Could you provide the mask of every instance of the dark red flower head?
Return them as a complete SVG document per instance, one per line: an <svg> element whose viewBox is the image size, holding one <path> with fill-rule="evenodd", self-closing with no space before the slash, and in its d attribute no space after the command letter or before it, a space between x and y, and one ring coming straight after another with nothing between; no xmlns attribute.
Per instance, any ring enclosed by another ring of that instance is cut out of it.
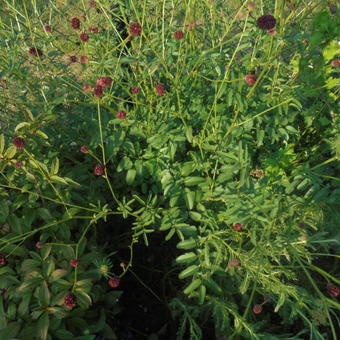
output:
<svg viewBox="0 0 340 340"><path fill-rule="evenodd" d="M96 82L98 86L99 85L103 87L111 86L112 82L112 78L110 77L99 77Z"/></svg>
<svg viewBox="0 0 340 340"><path fill-rule="evenodd" d="M42 50L35 47L31 47L30 49L29 47L29 53L33 56L37 57L41 57L43 56L43 52L41 51Z"/></svg>
<svg viewBox="0 0 340 340"><path fill-rule="evenodd" d="M339 67L340 65L340 59L336 59L332 61L331 64L333 67Z"/></svg>
<svg viewBox="0 0 340 340"><path fill-rule="evenodd" d="M89 60L87 56L81 56L80 59L81 64L88 64Z"/></svg>
<svg viewBox="0 0 340 340"><path fill-rule="evenodd" d="M89 39L89 35L88 34L83 32L83 33L80 34L80 40L84 42L87 42Z"/></svg>
<svg viewBox="0 0 340 340"><path fill-rule="evenodd" d="M120 278L118 277L113 277L109 279L108 283L110 287L115 288L119 286L120 282Z"/></svg>
<svg viewBox="0 0 340 340"><path fill-rule="evenodd" d="M17 161L14 165L15 168L21 168L23 165L24 164L20 161Z"/></svg>
<svg viewBox="0 0 340 340"><path fill-rule="evenodd" d="M64 297L64 304L66 307L70 307L72 308L76 306L76 298L74 294L72 293L67 293Z"/></svg>
<svg viewBox="0 0 340 340"><path fill-rule="evenodd" d="M25 143L24 139L23 139L19 137L14 137L16 138L13 138L12 142L14 146L15 146L19 149L23 149L25 145Z"/></svg>
<svg viewBox="0 0 340 340"><path fill-rule="evenodd" d="M103 94L103 87L99 85L96 85L94 88L94 95L97 97L101 97Z"/></svg>
<svg viewBox="0 0 340 340"><path fill-rule="evenodd" d="M117 112L116 117L116 118L121 119L125 119L126 117L126 112L122 110L121 110Z"/></svg>
<svg viewBox="0 0 340 340"><path fill-rule="evenodd" d="M47 32L51 32L51 26L49 25L45 25L44 28L45 31Z"/></svg>
<svg viewBox="0 0 340 340"><path fill-rule="evenodd" d="M237 223L233 225L233 229L237 231L241 231L243 226L241 225L243 224Z"/></svg>
<svg viewBox="0 0 340 340"><path fill-rule="evenodd" d="M74 17L72 18L71 19L71 25L73 29L79 29L80 27L80 22L79 18Z"/></svg>
<svg viewBox="0 0 340 340"><path fill-rule="evenodd" d="M271 15L264 15L257 19L257 26L261 29L265 30L269 30L275 27L276 23L276 19Z"/></svg>
<svg viewBox="0 0 340 340"><path fill-rule="evenodd" d="M79 260L77 259L71 259L70 262L69 262L72 267L77 267L79 263Z"/></svg>
<svg viewBox="0 0 340 340"><path fill-rule="evenodd" d="M262 312L263 308L261 305L257 304L253 306L253 309L252 309L255 314L260 314Z"/></svg>
<svg viewBox="0 0 340 340"><path fill-rule="evenodd" d="M239 265L240 265L240 259L236 258L233 258L233 259L229 261L228 266L228 267L233 268L231 267L235 267Z"/></svg>
<svg viewBox="0 0 340 340"><path fill-rule="evenodd" d="M340 295L340 288L337 286L331 283L328 283L327 285L327 289L328 293L332 296L337 297Z"/></svg>
<svg viewBox="0 0 340 340"><path fill-rule="evenodd" d="M70 62L73 63L77 62L77 57L75 56L70 56Z"/></svg>
<svg viewBox="0 0 340 340"><path fill-rule="evenodd" d="M176 32L175 30L174 37L176 40L180 40L183 39L184 35L183 31L179 30L177 30Z"/></svg>
<svg viewBox="0 0 340 340"><path fill-rule="evenodd" d="M1 267L2 265L6 265L6 255L2 253L0 253L0 263Z"/></svg>
<svg viewBox="0 0 340 340"><path fill-rule="evenodd" d="M131 87L130 90L131 93L134 94L138 94L140 91L139 87Z"/></svg>
<svg viewBox="0 0 340 340"><path fill-rule="evenodd" d="M94 0L90 0L89 3L89 7L93 8L96 7L96 2Z"/></svg>
<svg viewBox="0 0 340 340"><path fill-rule="evenodd" d="M160 84L157 84L155 87L155 89L157 93L159 96L163 96L164 95L166 91L164 85Z"/></svg>
<svg viewBox="0 0 340 340"><path fill-rule="evenodd" d="M129 31L132 36L140 36L142 31L142 28L140 24L138 23L132 23L129 28Z"/></svg>
<svg viewBox="0 0 340 340"><path fill-rule="evenodd" d="M257 77L255 74L249 74L245 76L245 80L247 83L247 84L251 86L255 84Z"/></svg>
<svg viewBox="0 0 340 340"><path fill-rule="evenodd" d="M41 248L44 246L44 243L39 241L36 243L36 248L40 249Z"/></svg>
<svg viewBox="0 0 340 340"><path fill-rule="evenodd" d="M94 171L94 173L98 176L100 176L104 174L104 166L101 164L96 164Z"/></svg>
<svg viewBox="0 0 340 340"><path fill-rule="evenodd" d="M86 146L81 146L80 151L82 153L88 153L89 152L89 148Z"/></svg>

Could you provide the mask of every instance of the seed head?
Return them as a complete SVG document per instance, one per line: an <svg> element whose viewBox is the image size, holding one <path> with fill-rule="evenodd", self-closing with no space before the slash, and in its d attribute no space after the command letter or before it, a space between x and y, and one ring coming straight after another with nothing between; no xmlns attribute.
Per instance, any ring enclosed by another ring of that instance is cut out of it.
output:
<svg viewBox="0 0 340 340"><path fill-rule="evenodd" d="M84 42L87 42L89 39L89 35L88 34L83 32L83 33L80 34L80 40Z"/></svg>
<svg viewBox="0 0 340 340"><path fill-rule="evenodd" d="M94 95L97 97L101 97L103 94L103 87L99 85L96 85L93 90L94 91Z"/></svg>
<svg viewBox="0 0 340 340"><path fill-rule="evenodd" d="M89 3L89 7L92 8L96 7L96 2L94 0L90 0Z"/></svg>
<svg viewBox="0 0 340 340"><path fill-rule="evenodd" d="M176 32L175 30L174 37L176 40L180 40L183 39L184 35L183 31L179 30L177 30Z"/></svg>
<svg viewBox="0 0 340 340"><path fill-rule="evenodd" d="M97 27L89 27L88 30L89 31L93 33L98 33L99 32L99 28Z"/></svg>
<svg viewBox="0 0 340 340"><path fill-rule="evenodd" d="M257 304L253 306L253 311L255 314L259 314L261 313L263 309L262 305Z"/></svg>
<svg viewBox="0 0 340 340"><path fill-rule="evenodd" d="M142 31L142 28L140 24L138 23L132 23L129 28L129 31L132 36L140 36Z"/></svg>
<svg viewBox="0 0 340 340"><path fill-rule="evenodd" d="M116 118L121 119L125 119L126 117L126 112L122 110L121 110L117 112L116 117Z"/></svg>
<svg viewBox="0 0 340 340"><path fill-rule="evenodd" d="M238 223L237 223L233 225L233 229L237 231L241 231L243 226L242 224Z"/></svg>
<svg viewBox="0 0 340 340"><path fill-rule="evenodd" d="M20 161L17 161L14 165L15 168L21 168L23 165L24 164Z"/></svg>
<svg viewBox="0 0 340 340"><path fill-rule="evenodd" d="M156 93L157 91L158 96L162 96L164 95L166 91L164 85L162 84L157 84L155 87Z"/></svg>
<svg viewBox="0 0 340 340"><path fill-rule="evenodd" d="M130 90L131 94L138 94L140 91L139 87L131 87Z"/></svg>
<svg viewBox="0 0 340 340"><path fill-rule="evenodd" d="M91 88L91 87L88 83L84 83L83 86L83 90L84 92L88 92Z"/></svg>
<svg viewBox="0 0 340 340"><path fill-rule="evenodd" d="M80 22L79 18L74 17L72 18L71 19L71 27L74 29L80 29Z"/></svg>
<svg viewBox="0 0 340 340"><path fill-rule="evenodd" d="M68 307L72 308L76 306L76 298L74 294L70 293L69 293L64 296L64 304L67 308Z"/></svg>
<svg viewBox="0 0 340 340"><path fill-rule="evenodd" d="M240 259L236 258L233 258L233 259L229 261L228 266L230 268L235 267L239 265L240 265Z"/></svg>
<svg viewBox="0 0 340 340"><path fill-rule="evenodd" d="M274 36L278 33L277 32L275 29L271 29L267 31L268 34Z"/></svg>
<svg viewBox="0 0 340 340"><path fill-rule="evenodd" d="M83 64L88 64L89 60L87 56L81 56L80 59L80 63Z"/></svg>
<svg viewBox="0 0 340 340"><path fill-rule="evenodd" d="M80 151L82 153L88 153L89 152L89 148L86 146L81 146Z"/></svg>
<svg viewBox="0 0 340 340"><path fill-rule="evenodd" d="M45 25L44 28L45 32L51 32L51 26L49 25Z"/></svg>
<svg viewBox="0 0 340 340"><path fill-rule="evenodd" d="M70 262L69 262L72 267L77 267L79 263L79 260L77 259L71 259Z"/></svg>
<svg viewBox="0 0 340 340"><path fill-rule="evenodd" d="M6 255L2 253L0 253L0 266L5 265L6 265L7 261L6 260Z"/></svg>
<svg viewBox="0 0 340 340"><path fill-rule="evenodd" d="M104 174L104 166L102 164L98 164L95 166L94 173L98 176L100 176Z"/></svg>
<svg viewBox="0 0 340 340"><path fill-rule="evenodd" d="M265 30L269 30L275 27L276 23L276 19L271 15L264 15L257 19L257 26L261 29Z"/></svg>
<svg viewBox="0 0 340 340"><path fill-rule="evenodd" d="M41 57L43 56L43 52L41 51L42 50L35 47L31 47L30 49L29 47L29 53L33 56L37 57Z"/></svg>
<svg viewBox="0 0 340 340"><path fill-rule="evenodd" d="M23 139L19 137L14 137L16 138L13 138L12 142L14 146L15 146L19 149L23 149L25 145L25 143L24 139Z"/></svg>
<svg viewBox="0 0 340 340"><path fill-rule="evenodd" d="M245 80L247 83L247 84L251 86L255 84L257 77L255 74L249 74L245 76Z"/></svg>
<svg viewBox="0 0 340 340"><path fill-rule="evenodd" d="M119 286L120 282L120 278L115 276L115 277L110 278L108 282L109 286L113 288L115 288Z"/></svg>
<svg viewBox="0 0 340 340"><path fill-rule="evenodd" d="M340 295L340 288L337 286L331 283L328 283L327 285L327 289L328 293L332 296L337 297Z"/></svg>
<svg viewBox="0 0 340 340"><path fill-rule="evenodd" d="M103 87L106 87L111 86L112 82L112 78L110 77L99 77L96 82L98 86L99 85Z"/></svg>

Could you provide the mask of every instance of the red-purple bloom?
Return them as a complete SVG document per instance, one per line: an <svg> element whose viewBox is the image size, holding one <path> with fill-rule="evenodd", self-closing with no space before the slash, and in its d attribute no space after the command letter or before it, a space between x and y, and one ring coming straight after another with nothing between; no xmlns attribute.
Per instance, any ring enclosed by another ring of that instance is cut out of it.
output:
<svg viewBox="0 0 340 340"><path fill-rule="evenodd" d="M86 33L84 32L80 34L80 39L81 41L86 42L89 40L89 35Z"/></svg>
<svg viewBox="0 0 340 340"><path fill-rule="evenodd" d="M75 56L70 56L70 62L73 63L77 62L77 57Z"/></svg>
<svg viewBox="0 0 340 340"><path fill-rule="evenodd" d="M129 31L131 35L136 36L140 36L142 31L142 28L140 24L138 23L132 23L129 28Z"/></svg>
<svg viewBox="0 0 340 340"><path fill-rule="evenodd" d="M47 32L51 32L51 26L49 25L45 25L44 28L45 31Z"/></svg>
<svg viewBox="0 0 340 340"><path fill-rule="evenodd" d="M44 246L44 243L39 241L36 243L36 248L40 249L41 248Z"/></svg>
<svg viewBox="0 0 340 340"><path fill-rule="evenodd" d="M228 266L228 267L233 268L231 267L235 267L239 265L240 265L240 259L236 258L233 258L233 259L229 261Z"/></svg>
<svg viewBox="0 0 340 340"><path fill-rule="evenodd" d="M273 36L277 34L277 31L275 29L271 29L267 31L268 34Z"/></svg>
<svg viewBox="0 0 340 340"><path fill-rule="evenodd" d="M76 306L76 298L74 294L72 293L67 293L64 297L64 304L66 307L70 307L72 308Z"/></svg>
<svg viewBox="0 0 340 340"><path fill-rule="evenodd" d="M100 176L104 174L104 169L105 167L101 164L96 164L94 171L94 173L98 176Z"/></svg>
<svg viewBox="0 0 340 340"><path fill-rule="evenodd" d="M111 278L110 278L108 282L109 286L113 288L115 288L119 286L120 282L120 278L116 276Z"/></svg>
<svg viewBox="0 0 340 340"><path fill-rule="evenodd" d="M110 77L99 77L96 82L98 86L99 85L103 87L111 86L112 82L112 78Z"/></svg>
<svg viewBox="0 0 340 340"><path fill-rule="evenodd" d="M20 161L17 161L14 165L15 168L21 168L23 165L24 164Z"/></svg>
<svg viewBox="0 0 340 340"><path fill-rule="evenodd" d="M261 313L263 309L262 305L258 304L257 304L253 306L253 309L252 309L255 314L259 314Z"/></svg>
<svg viewBox="0 0 340 340"><path fill-rule="evenodd" d="M174 37L176 40L180 40L183 39L184 35L183 31L179 30L177 30L176 32L175 30Z"/></svg>
<svg viewBox="0 0 340 340"><path fill-rule="evenodd" d="M23 139L19 137L14 137L16 138L13 138L12 142L14 146L15 146L19 149L23 149L25 145L25 143L24 139Z"/></svg>
<svg viewBox="0 0 340 340"><path fill-rule="evenodd" d="M233 229L237 231L241 231L243 226L241 225L243 224L237 223L233 225Z"/></svg>
<svg viewBox="0 0 340 340"><path fill-rule="evenodd" d="M265 30L269 30L275 27L276 23L276 19L271 15L264 15L257 19L257 26L261 29Z"/></svg>
<svg viewBox="0 0 340 340"><path fill-rule="evenodd" d="M328 293L332 296L337 297L340 295L340 288L337 286L331 283L328 283L327 285L327 289Z"/></svg>
<svg viewBox="0 0 340 340"><path fill-rule="evenodd" d="M93 8L96 7L96 2L94 0L90 0L89 3L89 7Z"/></svg>
<svg viewBox="0 0 340 340"><path fill-rule="evenodd" d="M96 85L94 88L94 95L97 97L101 97L103 94L103 87L99 85Z"/></svg>
<svg viewBox="0 0 340 340"><path fill-rule="evenodd" d="M88 64L89 60L87 56L81 56L80 59L81 64Z"/></svg>
<svg viewBox="0 0 340 340"><path fill-rule="evenodd" d="M37 57L41 57L43 56L43 52L41 51L42 50L35 47L31 47L30 49L29 47L29 53L33 56Z"/></svg>
<svg viewBox="0 0 340 340"><path fill-rule="evenodd" d="M1 267L2 265L6 265L6 255L2 253L0 253L0 263Z"/></svg>
<svg viewBox="0 0 340 340"><path fill-rule="evenodd" d="M131 87L130 90L131 93L134 94L138 94L140 91L139 87Z"/></svg>
<svg viewBox="0 0 340 340"><path fill-rule="evenodd" d="M74 17L72 18L71 19L71 25L73 29L79 29L80 27L80 22L79 18Z"/></svg>
<svg viewBox="0 0 340 340"><path fill-rule="evenodd" d="M340 59L336 59L332 61L331 64L333 67L339 67L340 65Z"/></svg>
<svg viewBox="0 0 340 340"><path fill-rule="evenodd" d="M70 262L69 262L72 267L77 267L79 263L79 260L77 259L71 259Z"/></svg>
<svg viewBox="0 0 340 340"><path fill-rule="evenodd" d="M122 110L121 110L117 112L116 117L116 118L121 119L125 119L126 117L126 112Z"/></svg>
<svg viewBox="0 0 340 340"><path fill-rule="evenodd" d="M251 86L255 84L257 77L255 74L249 74L245 76L245 80L247 83L247 84Z"/></svg>
<svg viewBox="0 0 340 340"><path fill-rule="evenodd" d="M89 152L89 148L86 146L81 146L80 151L82 153L88 153Z"/></svg>
<svg viewBox="0 0 340 340"><path fill-rule="evenodd" d="M83 88L84 92L88 92L91 88L91 87L88 83L84 83L83 86Z"/></svg>
<svg viewBox="0 0 340 340"><path fill-rule="evenodd" d="M99 28L97 27L88 27L88 31L92 32L93 33L98 33L99 32Z"/></svg>
<svg viewBox="0 0 340 340"><path fill-rule="evenodd" d="M166 91L164 85L162 84L157 84L155 87L155 89L157 93L159 96L163 96L164 95Z"/></svg>

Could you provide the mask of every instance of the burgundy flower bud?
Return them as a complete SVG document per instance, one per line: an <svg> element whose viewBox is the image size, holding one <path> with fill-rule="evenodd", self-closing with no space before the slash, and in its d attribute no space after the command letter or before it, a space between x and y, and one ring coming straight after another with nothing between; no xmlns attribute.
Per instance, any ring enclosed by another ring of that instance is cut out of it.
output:
<svg viewBox="0 0 340 340"><path fill-rule="evenodd" d="M79 260L77 259L71 259L70 262L69 262L72 267L77 267L79 263Z"/></svg>
<svg viewBox="0 0 340 340"><path fill-rule="evenodd" d="M19 149L23 149L25 145L25 143L24 139L23 139L19 137L14 137L16 138L13 138L12 142L14 145L15 146Z"/></svg>
<svg viewBox="0 0 340 340"><path fill-rule="evenodd" d="M29 47L29 53L33 56L37 57L41 57L43 56L43 52L41 51L42 50L35 47L31 47L30 49Z"/></svg>
<svg viewBox="0 0 340 340"><path fill-rule="evenodd" d="M87 56L81 56L80 59L81 64L88 64L89 60Z"/></svg>
<svg viewBox="0 0 340 340"><path fill-rule="evenodd" d="M15 168L21 168L23 165L24 164L20 161L17 161L14 165Z"/></svg>
<svg viewBox="0 0 340 340"><path fill-rule="evenodd" d="M138 94L140 91L139 87L131 87L130 90L131 93L134 94Z"/></svg>
<svg viewBox="0 0 340 340"><path fill-rule="evenodd" d="M112 78L110 77L99 77L96 82L98 86L99 85L103 87L111 86L112 82Z"/></svg>
<svg viewBox="0 0 340 340"><path fill-rule="evenodd" d="M270 29L272 30L269 30L266 32L270 35L275 36L277 33L278 32L274 29Z"/></svg>
<svg viewBox="0 0 340 340"><path fill-rule="evenodd" d="M116 117L116 118L121 119L125 119L126 117L126 112L122 110L121 110L117 112Z"/></svg>
<svg viewBox="0 0 340 340"><path fill-rule="evenodd" d="M6 265L7 261L6 260L6 255L2 253L0 253L0 266L5 265Z"/></svg>
<svg viewBox="0 0 340 340"><path fill-rule="evenodd" d="M84 83L83 86L83 90L84 92L88 92L91 88L91 87L88 83Z"/></svg>
<svg viewBox="0 0 340 340"><path fill-rule="evenodd" d="M240 265L240 259L236 258L233 258L233 259L229 261L228 266L230 268L235 267L239 265Z"/></svg>
<svg viewBox="0 0 340 340"><path fill-rule="evenodd" d="M76 298L74 294L72 293L67 293L64 297L64 304L67 308L68 307L72 308L76 306Z"/></svg>
<svg viewBox="0 0 340 340"><path fill-rule="evenodd" d="M81 41L86 42L89 40L89 35L86 33L84 32L80 34L80 39Z"/></svg>
<svg viewBox="0 0 340 340"><path fill-rule="evenodd" d="M44 243L39 241L36 243L36 248L40 248L39 249L43 247L44 245Z"/></svg>
<svg viewBox="0 0 340 340"><path fill-rule="evenodd" d="M100 176L104 174L104 170L105 168L102 164L98 164L95 166L94 173L98 176Z"/></svg>
<svg viewBox="0 0 340 340"><path fill-rule="evenodd" d="M80 22L79 18L74 17L72 18L71 19L71 27L74 29L79 29L80 27Z"/></svg>
<svg viewBox="0 0 340 340"><path fill-rule="evenodd" d="M103 94L103 87L99 85L96 85L93 90L94 91L94 95L97 97L101 97Z"/></svg>
<svg viewBox="0 0 340 340"><path fill-rule="evenodd" d="M261 29L265 30L269 30L275 27L276 23L276 19L271 15L264 15L257 19L257 26Z"/></svg>
<svg viewBox="0 0 340 340"><path fill-rule="evenodd" d="M237 231L241 231L243 226L241 225L243 224L237 223L233 225L233 229Z"/></svg>
<svg viewBox="0 0 340 340"><path fill-rule="evenodd" d="M262 312L263 308L261 305L257 304L253 306L253 309L252 309L255 314L260 314Z"/></svg>
<svg viewBox="0 0 340 340"><path fill-rule="evenodd" d="M179 30L177 30L176 32L175 30L174 37L176 40L180 40L183 39L184 35L183 31Z"/></svg>
<svg viewBox="0 0 340 340"><path fill-rule="evenodd" d="M86 146L81 146L80 151L82 153L88 153L89 152L89 148Z"/></svg>
<svg viewBox="0 0 340 340"><path fill-rule="evenodd" d="M119 286L120 282L120 278L115 276L115 277L110 278L108 282L109 286L113 288L115 288Z"/></svg>
<svg viewBox="0 0 340 340"><path fill-rule="evenodd" d="M99 28L97 27L89 27L88 30L93 33L98 33L99 32Z"/></svg>
<svg viewBox="0 0 340 340"><path fill-rule="evenodd" d="M94 0L90 0L89 3L89 7L93 8L96 7L96 2Z"/></svg>
<svg viewBox="0 0 340 340"><path fill-rule="evenodd" d="M45 32L51 32L51 26L49 25L45 25L44 28Z"/></svg>
<svg viewBox="0 0 340 340"><path fill-rule="evenodd" d="M327 285L327 289L328 293L332 296L337 297L340 295L340 288L337 286L331 283L328 283Z"/></svg>
<svg viewBox="0 0 340 340"><path fill-rule="evenodd" d="M340 59L336 59L332 61L331 64L333 67L339 67L340 65Z"/></svg>
<svg viewBox="0 0 340 340"><path fill-rule="evenodd" d="M247 84L251 86L255 84L257 77L255 74L249 74L245 76L245 80L247 83Z"/></svg>
<svg viewBox="0 0 340 340"><path fill-rule="evenodd" d="M163 96L164 95L166 91L164 85L160 84L157 84L155 87L155 89L157 93L159 96Z"/></svg>
<svg viewBox="0 0 340 340"><path fill-rule="evenodd" d="M140 36L142 31L142 28L140 24L138 23L132 23L129 28L129 31L131 35L136 36Z"/></svg>
<svg viewBox="0 0 340 340"><path fill-rule="evenodd" d="M75 56L70 56L70 62L73 63L77 62L77 57Z"/></svg>

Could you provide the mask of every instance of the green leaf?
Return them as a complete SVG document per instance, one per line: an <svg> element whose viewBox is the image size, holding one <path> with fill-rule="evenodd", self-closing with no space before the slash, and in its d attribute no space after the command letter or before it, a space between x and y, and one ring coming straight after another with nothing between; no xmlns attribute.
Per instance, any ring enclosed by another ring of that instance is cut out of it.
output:
<svg viewBox="0 0 340 340"><path fill-rule="evenodd" d="M206 289L205 285L201 285L199 291L199 303L201 306L204 302L206 294Z"/></svg>
<svg viewBox="0 0 340 340"><path fill-rule="evenodd" d="M179 275L178 274L179 279L184 279L188 277L192 276L199 271L199 266L197 265L192 265L181 271Z"/></svg>
<svg viewBox="0 0 340 340"><path fill-rule="evenodd" d="M5 158L11 159L15 156L17 149L15 146L11 145L6 151L4 155Z"/></svg>
<svg viewBox="0 0 340 340"><path fill-rule="evenodd" d="M4 136L2 133L0 136L0 154L2 154L4 150L5 145L5 141Z"/></svg>
<svg viewBox="0 0 340 340"><path fill-rule="evenodd" d="M37 331L38 339L41 340L46 340L47 338L48 331L49 325L49 316L47 313L43 313L41 317L39 319L37 325Z"/></svg>
<svg viewBox="0 0 340 340"><path fill-rule="evenodd" d="M12 322L8 324L8 326L0 330L0 339L3 340L11 340L15 339L18 334L21 327L20 323L18 322Z"/></svg>
<svg viewBox="0 0 340 340"><path fill-rule="evenodd" d="M184 254L176 258L176 263L180 264L185 263L190 263L196 260L197 259L197 255L193 252L189 252Z"/></svg>
<svg viewBox="0 0 340 340"><path fill-rule="evenodd" d="M193 281L185 288L184 293L184 294L188 295L189 294L200 286L202 282L200 279L196 279Z"/></svg>
<svg viewBox="0 0 340 340"><path fill-rule="evenodd" d="M186 205L189 210L192 210L194 206L195 198L195 192L191 191L186 188L185 189L184 197L185 199Z"/></svg>
<svg viewBox="0 0 340 340"><path fill-rule="evenodd" d="M54 175L49 178L54 182L62 184L68 185L67 181L64 179L58 176Z"/></svg>
<svg viewBox="0 0 340 340"><path fill-rule="evenodd" d="M15 128L15 132L17 132L17 131L25 126L30 126L30 123L26 122L22 122L18 124Z"/></svg>
<svg viewBox="0 0 340 340"><path fill-rule="evenodd" d="M197 177L197 176L195 177L189 177L184 180L184 184L187 186L194 186L205 182L206 180L206 179L202 177Z"/></svg>
<svg viewBox="0 0 340 340"><path fill-rule="evenodd" d="M129 185L133 184L134 181L136 176L136 170L134 169L129 169L127 172L126 179L126 183Z"/></svg>
<svg viewBox="0 0 340 340"><path fill-rule="evenodd" d="M5 200L1 200L0 203L0 223L4 223L6 220L9 214L9 208L7 202Z"/></svg>
<svg viewBox="0 0 340 340"><path fill-rule="evenodd" d="M60 279L66 275L67 275L68 271L65 269L56 269L56 270L52 272L49 278L49 282L51 283Z"/></svg>
<svg viewBox="0 0 340 340"><path fill-rule="evenodd" d="M47 283L46 281L43 281L41 286L39 288L38 298L40 303L42 307L47 307L50 303L50 292L48 288Z"/></svg>
<svg viewBox="0 0 340 340"><path fill-rule="evenodd" d="M196 240L192 238L185 240L178 243L177 246L178 249L191 249L196 247L197 245Z"/></svg>
<svg viewBox="0 0 340 340"><path fill-rule="evenodd" d="M27 259L23 261L21 265L21 270L24 272L29 272L37 270L40 267L41 263L42 262L32 259Z"/></svg>
<svg viewBox="0 0 340 340"><path fill-rule="evenodd" d="M55 158L52 163L51 168L50 174L52 175L56 175L58 173L59 169L59 159L57 158Z"/></svg>

